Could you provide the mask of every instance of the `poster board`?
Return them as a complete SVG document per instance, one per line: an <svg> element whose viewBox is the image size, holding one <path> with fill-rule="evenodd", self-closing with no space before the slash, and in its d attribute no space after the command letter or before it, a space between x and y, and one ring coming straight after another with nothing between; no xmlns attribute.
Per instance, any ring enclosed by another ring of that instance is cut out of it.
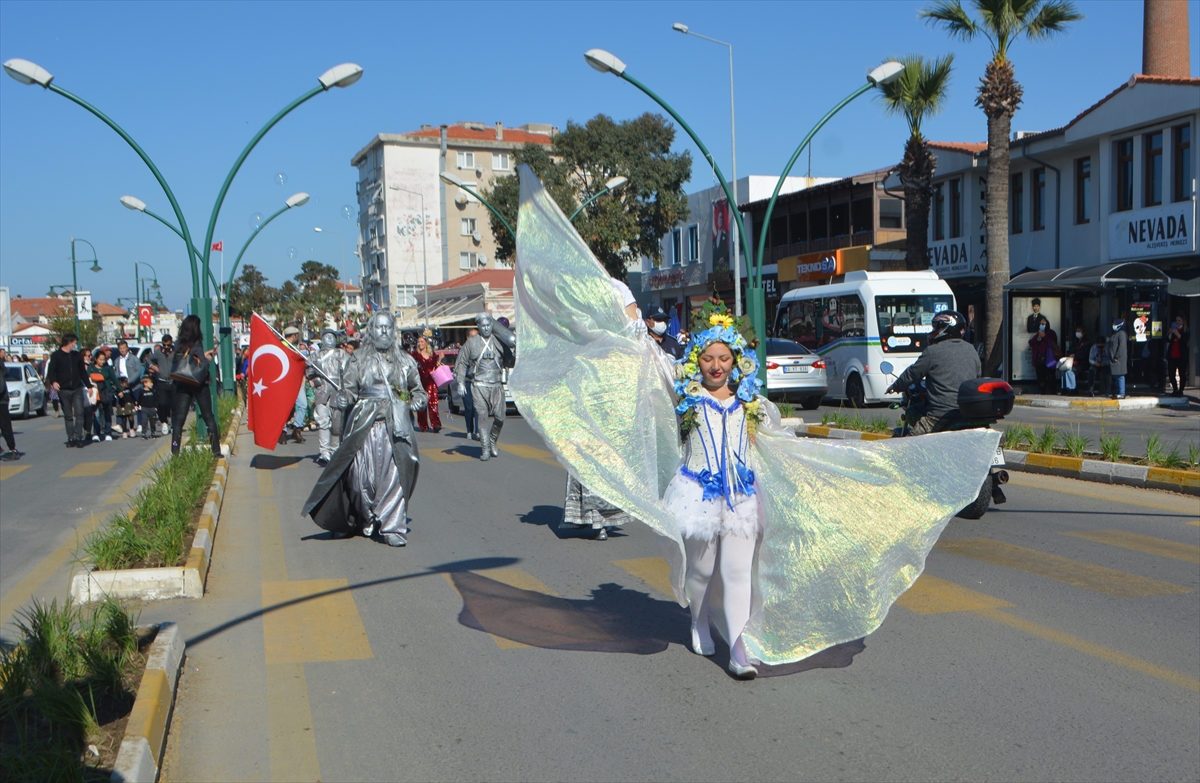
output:
<svg viewBox="0 0 1200 783"><path fill-rule="evenodd" d="M1032 363L1032 349L1029 344L1029 340L1037 331L1037 324L1039 317L1044 316L1049 323L1049 327L1057 334L1062 328L1062 302L1060 298L1047 295L1042 297L1019 297L1015 296L1011 298L1012 377L1012 381L1037 381L1037 375Z"/></svg>

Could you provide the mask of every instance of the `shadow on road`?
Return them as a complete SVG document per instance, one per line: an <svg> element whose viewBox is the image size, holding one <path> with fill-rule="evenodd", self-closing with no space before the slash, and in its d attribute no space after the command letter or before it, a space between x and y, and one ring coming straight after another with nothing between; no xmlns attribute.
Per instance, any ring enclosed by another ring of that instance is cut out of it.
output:
<svg viewBox="0 0 1200 783"><path fill-rule="evenodd" d="M257 470L275 470L287 468L297 464L307 458L303 456L290 456L263 454L256 454L251 461L250 466Z"/></svg>
<svg viewBox="0 0 1200 783"><path fill-rule="evenodd" d="M563 514L563 508L559 506L540 505L534 507L528 512L519 516L519 520L525 524L544 526L548 527L560 540L576 538L593 539L596 535L596 530L589 527L578 527L562 524ZM617 528L608 528L608 534L609 538L620 538L626 535Z"/></svg>

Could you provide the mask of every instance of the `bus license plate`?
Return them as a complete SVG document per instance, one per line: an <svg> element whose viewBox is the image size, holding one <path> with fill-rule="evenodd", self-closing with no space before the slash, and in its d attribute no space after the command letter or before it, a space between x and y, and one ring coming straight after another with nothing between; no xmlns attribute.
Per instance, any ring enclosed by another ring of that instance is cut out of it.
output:
<svg viewBox="0 0 1200 783"><path fill-rule="evenodd" d="M810 367L806 366L786 366L782 368L785 373L806 373L810 371Z"/></svg>
<svg viewBox="0 0 1200 783"><path fill-rule="evenodd" d="M994 466L1005 466L1005 459L1002 445L998 445L991 464Z"/></svg>

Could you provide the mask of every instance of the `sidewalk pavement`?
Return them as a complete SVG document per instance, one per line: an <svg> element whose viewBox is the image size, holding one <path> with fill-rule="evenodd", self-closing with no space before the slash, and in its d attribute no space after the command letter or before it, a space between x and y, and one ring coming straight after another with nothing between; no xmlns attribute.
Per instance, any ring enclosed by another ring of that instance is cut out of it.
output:
<svg viewBox="0 0 1200 783"><path fill-rule="evenodd" d="M1184 396L1158 395L1129 396L1119 400L1106 397L1028 394L1020 394L1016 396L1015 405L1033 407L1091 410L1137 410L1152 409L1160 407L1180 409L1200 403L1200 389L1193 388L1185 391Z"/></svg>

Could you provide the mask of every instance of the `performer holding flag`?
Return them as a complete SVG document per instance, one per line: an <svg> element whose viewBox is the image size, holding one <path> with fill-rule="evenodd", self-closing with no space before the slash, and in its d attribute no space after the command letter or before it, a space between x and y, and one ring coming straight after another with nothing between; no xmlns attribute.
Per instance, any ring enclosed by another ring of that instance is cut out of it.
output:
<svg viewBox="0 0 1200 783"><path fill-rule="evenodd" d="M255 445L273 451L285 426L291 416L299 390L305 378L306 359L255 312L252 317L251 326L250 357L247 370L247 427L254 435Z"/></svg>

